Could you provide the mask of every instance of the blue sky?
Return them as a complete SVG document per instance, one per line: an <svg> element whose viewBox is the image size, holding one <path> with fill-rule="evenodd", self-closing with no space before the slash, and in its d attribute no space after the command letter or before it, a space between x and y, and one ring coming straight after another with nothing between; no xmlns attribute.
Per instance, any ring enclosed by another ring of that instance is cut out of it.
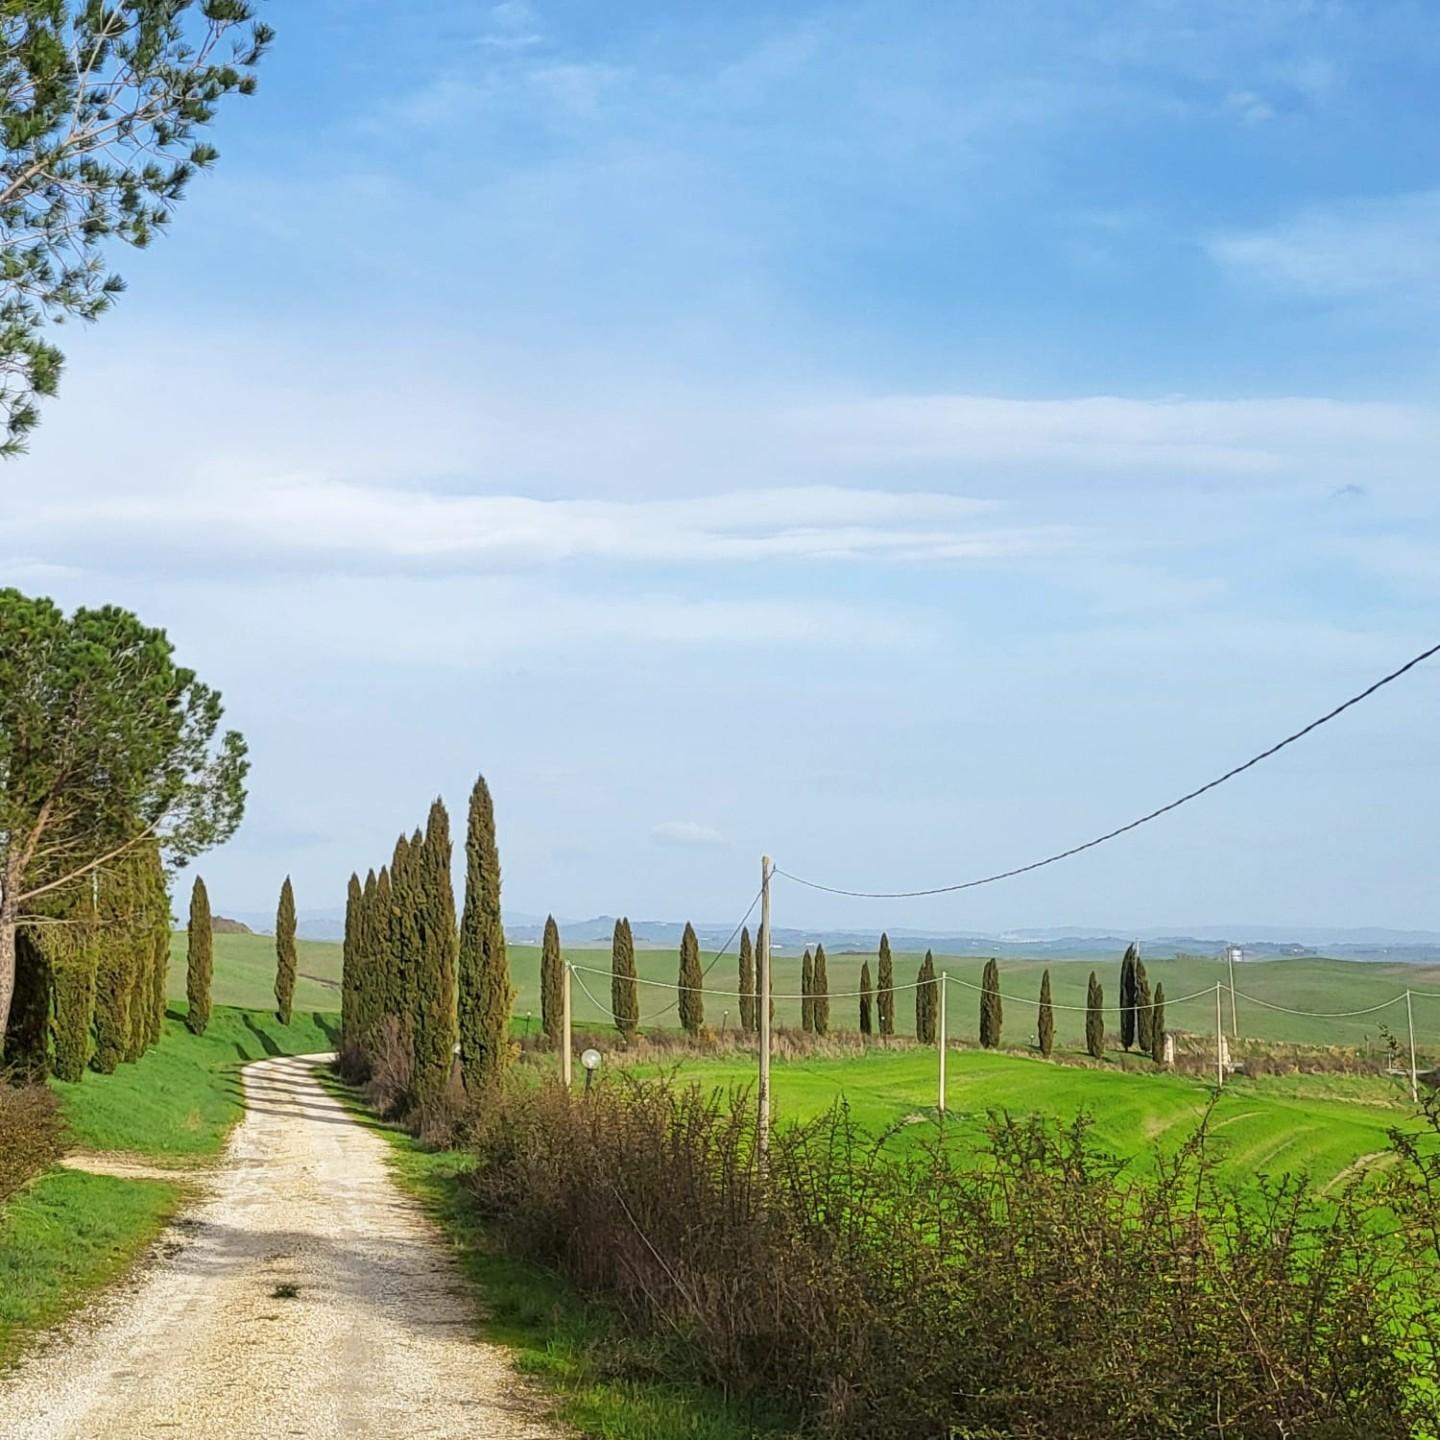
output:
<svg viewBox="0 0 1440 1440"><path fill-rule="evenodd" d="M934 885L1022 862L1125 820L1251 753L1437 638L1440 416L1434 331L1440 310L1440 28L1423 4L596 5L315 0L270 8L279 35L257 96L221 116L219 169L198 183L162 245L116 258L131 285L115 314L66 340L70 368L28 455L0 477L0 560L12 581L72 603L117 599L171 630L185 660L221 687L257 761L245 829L202 865L218 909L266 909L288 870L303 909L339 904L350 869L378 862L439 791L458 813L477 769L495 789L511 910L726 920L749 903L762 849L796 872L866 889ZM1429 819L1438 803L1434 668L1183 814L1060 868L985 891L897 906L777 894L777 923L1004 927L1242 923L1440 927Z"/></svg>

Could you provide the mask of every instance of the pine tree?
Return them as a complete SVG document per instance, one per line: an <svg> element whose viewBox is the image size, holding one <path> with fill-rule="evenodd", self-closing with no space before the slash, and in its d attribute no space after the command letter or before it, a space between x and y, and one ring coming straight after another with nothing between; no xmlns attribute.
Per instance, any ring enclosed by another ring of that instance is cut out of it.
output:
<svg viewBox="0 0 1440 1440"><path fill-rule="evenodd" d="M360 945L359 932L362 918L363 900L360 881L353 871L347 889L347 896L342 953L341 1000L341 1024L342 1042L347 1047L358 1043L358 1037L355 1010L357 980L360 962Z"/></svg>
<svg viewBox="0 0 1440 1440"><path fill-rule="evenodd" d="M1054 1014L1051 993L1050 973L1047 967L1042 976L1037 1023L1037 1030L1039 1049L1042 1056L1049 1058L1053 1052L1054 1032Z"/></svg>
<svg viewBox="0 0 1440 1440"><path fill-rule="evenodd" d="M296 910L291 880L288 874L282 885L277 910L275 936L277 963L275 987L279 1024L288 1025L291 1021L297 969L296 942Z"/></svg>
<svg viewBox="0 0 1440 1440"><path fill-rule="evenodd" d="M882 933L879 944L876 1001L880 1036L893 1036L895 1032L895 1001L893 963L888 934Z"/></svg>
<svg viewBox="0 0 1440 1440"><path fill-rule="evenodd" d="M562 1041L564 972L559 933L555 919L552 915L547 917L543 933L541 963L541 984L542 1028L549 1042L557 1047Z"/></svg>
<svg viewBox="0 0 1440 1440"><path fill-rule="evenodd" d="M741 1029L748 1034L756 1032L758 1024L755 958L747 926L742 928L740 939L738 960L739 970L739 1005Z"/></svg>
<svg viewBox="0 0 1440 1440"><path fill-rule="evenodd" d="M923 1044L934 1044L937 1038L938 998L938 987L932 951L927 950L917 977L916 998L916 1039Z"/></svg>
<svg viewBox="0 0 1440 1440"><path fill-rule="evenodd" d="M459 940L459 1018L462 1064L467 1092L473 1096L498 1082L511 1059L509 1028L515 993L510 976L501 908L501 872L492 799L484 776L479 776L471 792L467 824L465 901Z"/></svg>
<svg viewBox="0 0 1440 1440"><path fill-rule="evenodd" d="M1151 995L1148 979L1143 962L1137 956L1135 970L1136 1036L1139 1050L1142 1054L1149 1055L1153 1052Z"/></svg>
<svg viewBox="0 0 1440 1440"><path fill-rule="evenodd" d="M187 977L187 1027L196 1036L205 1034L211 1012L211 992L213 972L213 938L211 913L206 889L203 880L197 876L193 884L188 926Z"/></svg>
<svg viewBox="0 0 1440 1440"><path fill-rule="evenodd" d="M1104 1002L1103 989L1094 971L1089 976L1085 1030L1087 1051L1095 1059L1103 1058L1105 1036L1103 1006Z"/></svg>
<svg viewBox="0 0 1440 1440"><path fill-rule="evenodd" d="M413 1012L414 1084L416 1097L422 1108L437 1101L445 1089L451 1073L458 1030L456 1008L457 931L451 867L452 851L448 812L438 797L430 808L421 854L420 888L423 896L420 939Z"/></svg>
<svg viewBox="0 0 1440 1440"><path fill-rule="evenodd" d="M625 1040L629 1041L636 1033L639 1018L633 936L628 919L622 917L615 922L612 944L612 1014L617 1029Z"/></svg>
<svg viewBox="0 0 1440 1440"><path fill-rule="evenodd" d="M812 1017L814 1032L822 1037L828 1033L829 1011L829 998L827 964L823 944L817 943L812 972Z"/></svg>
<svg viewBox="0 0 1440 1440"><path fill-rule="evenodd" d="M980 1010L980 1044L986 1048L996 1048L1000 1043L1003 1018L1002 1000L999 991L999 975L997 961L992 958L987 961L983 971Z"/></svg>
<svg viewBox="0 0 1440 1440"><path fill-rule="evenodd" d="M1151 1058L1157 1063L1164 1063L1166 1031L1165 1022L1165 997L1162 981L1156 986L1151 1014Z"/></svg>
<svg viewBox="0 0 1440 1440"><path fill-rule="evenodd" d="M808 946L803 953L801 972L801 1018L802 1030L807 1033L814 1033L813 971L813 958Z"/></svg>
<svg viewBox="0 0 1440 1440"><path fill-rule="evenodd" d="M699 1035L704 1025L704 1009L703 984L698 938L691 924L687 922L682 937L680 949L678 1007L681 1024L688 1034L694 1037Z"/></svg>
<svg viewBox="0 0 1440 1440"><path fill-rule="evenodd" d="M1134 1042L1136 1034L1136 966L1138 954L1136 945L1132 942L1125 951L1122 959L1120 981L1120 1016L1122 1045L1128 1051Z"/></svg>
<svg viewBox="0 0 1440 1440"><path fill-rule="evenodd" d="M860 978L859 1013L859 1026L861 1035L869 1037L872 1033L872 1016L873 1000L871 972L868 961L863 962Z"/></svg>

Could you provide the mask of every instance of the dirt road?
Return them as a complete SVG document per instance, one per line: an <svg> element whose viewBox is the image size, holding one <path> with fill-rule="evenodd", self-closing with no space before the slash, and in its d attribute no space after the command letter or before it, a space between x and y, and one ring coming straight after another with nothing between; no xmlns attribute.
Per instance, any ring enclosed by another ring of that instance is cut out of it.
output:
<svg viewBox="0 0 1440 1440"><path fill-rule="evenodd" d="M76 1326L74 1336L42 1349L0 1382L0 1435L7 1440L144 1440L167 1435L205 1440L221 1436L464 1437L468 1440L554 1440L557 1432L500 1351L473 1339L473 1308L450 1257L415 1205L397 1189L384 1167L385 1141L354 1122L316 1083L313 1060L286 1058L263 1061L245 1069L247 1111L206 1198L163 1238L159 1257L141 1279Z"/></svg>

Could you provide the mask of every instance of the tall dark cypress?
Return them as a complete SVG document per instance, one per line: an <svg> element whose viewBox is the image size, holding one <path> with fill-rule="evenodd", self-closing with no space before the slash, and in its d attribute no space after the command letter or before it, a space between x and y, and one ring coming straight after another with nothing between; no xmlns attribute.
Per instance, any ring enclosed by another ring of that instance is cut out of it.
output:
<svg viewBox="0 0 1440 1440"><path fill-rule="evenodd" d="M1151 992L1143 961L1137 956L1135 968L1136 1036L1138 1047L1142 1054L1149 1055L1153 1052L1152 1027Z"/></svg>
<svg viewBox="0 0 1440 1440"><path fill-rule="evenodd" d="M374 869L369 869L363 884L357 921L356 970L354 994L355 1043L366 1056L370 1056L382 998L381 950L382 946L377 909L377 878Z"/></svg>
<svg viewBox="0 0 1440 1440"><path fill-rule="evenodd" d="M291 1019L297 970L296 939L296 912L291 878L287 875L281 889L277 910L275 936L277 963L275 989L277 1004L277 1018L282 1025L288 1025Z"/></svg>
<svg viewBox="0 0 1440 1440"><path fill-rule="evenodd" d="M197 876L193 884L188 923L187 980L187 1028L196 1035L204 1035L211 1013L211 993L213 974L213 943L212 920L207 891L202 879Z"/></svg>
<svg viewBox="0 0 1440 1440"><path fill-rule="evenodd" d="M823 943L817 943L812 972L812 1019L815 1033L822 1036L828 1034L829 1012L829 997L827 963Z"/></svg>
<svg viewBox="0 0 1440 1440"><path fill-rule="evenodd" d="M368 1045L372 1050L379 1046L382 1027L389 1013L391 978L391 958L390 940L394 895L394 885L389 866L382 865L377 875L375 888L371 903L370 938L372 988L369 1009Z"/></svg>
<svg viewBox="0 0 1440 1440"><path fill-rule="evenodd" d="M1127 1051L1136 1039L1136 965L1138 957L1137 946L1133 943L1127 947L1122 959L1120 979L1120 1020L1122 1044Z"/></svg>
<svg viewBox="0 0 1440 1440"><path fill-rule="evenodd" d="M402 832L393 847L389 870L389 896L388 913L378 918L377 928L383 931L378 937L381 947L377 979L378 1001L376 1009L380 1021L392 1016L401 1031L406 1029L412 1007L408 996L407 971L417 948L415 937L416 911L414 898L410 839Z"/></svg>
<svg viewBox="0 0 1440 1440"><path fill-rule="evenodd" d="M1157 1063L1164 1063L1165 1057L1166 1024L1165 1019L1165 997L1162 981L1156 986L1151 1014L1151 1058Z"/></svg>
<svg viewBox="0 0 1440 1440"><path fill-rule="evenodd" d="M612 943L612 1015L616 1028L627 1041L636 1034L639 1017L633 937L628 919L623 917L615 921Z"/></svg>
<svg viewBox="0 0 1440 1440"><path fill-rule="evenodd" d="M879 1024L879 1033L883 1036L893 1036L895 1032L895 1000L893 962L888 934L882 933L879 944L876 999Z"/></svg>
<svg viewBox="0 0 1440 1440"><path fill-rule="evenodd" d="M125 1057L131 1034L131 1000L142 952L139 942L143 902L139 884L138 853L133 851L96 871L91 898L95 927L94 1051L90 1062L99 1073L111 1074Z"/></svg>
<svg viewBox="0 0 1440 1440"><path fill-rule="evenodd" d="M1095 1059L1103 1058L1105 1036L1103 1007L1104 1003L1103 988L1093 970L1089 977L1085 1030L1087 1052Z"/></svg>
<svg viewBox="0 0 1440 1440"><path fill-rule="evenodd" d="M987 961L982 974L979 1031L980 1044L986 1048L995 1048L1000 1044L1003 1015L1002 1001L999 988L999 975L997 961L993 957Z"/></svg>
<svg viewBox="0 0 1440 1440"><path fill-rule="evenodd" d="M168 1004L167 992L172 920L168 878L158 844L148 846L146 863L151 898L147 941L153 955L148 971L149 996L146 1006L146 1025L145 1048L153 1047L161 1037Z"/></svg>
<svg viewBox="0 0 1440 1440"><path fill-rule="evenodd" d="M859 1025L861 1036L870 1036L872 1032L872 1015L873 999L871 973L867 959L862 965L859 990Z"/></svg>
<svg viewBox="0 0 1440 1440"><path fill-rule="evenodd" d="M801 1023L803 1032L813 1033L814 1029L813 970L813 958L808 946L803 953L801 972Z"/></svg>
<svg viewBox="0 0 1440 1440"><path fill-rule="evenodd" d="M515 991L511 982L501 908L501 872L492 798L483 775L472 788L467 821L465 902L459 937L459 1020L462 1066L467 1092L474 1096L499 1081L512 1056L509 1031Z"/></svg>
<svg viewBox="0 0 1440 1440"><path fill-rule="evenodd" d="M1054 1038L1054 1015L1051 991L1050 973L1047 967L1042 976L1037 1021L1037 1034L1040 1053L1047 1058L1052 1055Z"/></svg>
<svg viewBox="0 0 1440 1440"><path fill-rule="evenodd" d="M701 967L698 938L691 924L687 922L682 937L680 949L678 1008L681 1024L689 1035L698 1036L704 1025L703 977Z"/></svg>
<svg viewBox="0 0 1440 1440"><path fill-rule="evenodd" d="M341 1024L342 1042L347 1047L358 1043L355 1009L356 987L360 962L359 953L359 933L363 900L360 881L353 871L347 887L347 896L342 953L341 1000Z"/></svg>
<svg viewBox="0 0 1440 1440"><path fill-rule="evenodd" d="M3 1057L7 1070L18 1078L40 1081L50 1072L49 1029L52 982L49 960L37 932L40 927L21 926L17 932L17 957L16 986L4 1039Z"/></svg>
<svg viewBox="0 0 1440 1440"><path fill-rule="evenodd" d="M748 1033L756 1032L758 1024L755 959L748 927L742 927L739 946L738 965L740 1022L742 1031Z"/></svg>
<svg viewBox="0 0 1440 1440"><path fill-rule="evenodd" d="M934 1044L937 1038L938 1000L938 987L932 951L927 950L917 977L918 982L915 993L916 1015L916 1038L921 1044Z"/></svg>
<svg viewBox="0 0 1440 1440"><path fill-rule="evenodd" d="M564 973L559 931L554 917L550 914L546 921L543 934L541 960L541 990L542 1028L551 1045L558 1045L562 1042Z"/></svg>
<svg viewBox="0 0 1440 1440"><path fill-rule="evenodd" d="M414 1082L416 1097L423 1108L439 1099L450 1077L457 1038L456 991L457 931L451 867L452 847L448 813L438 797L430 808L421 855L421 929L413 1014Z"/></svg>

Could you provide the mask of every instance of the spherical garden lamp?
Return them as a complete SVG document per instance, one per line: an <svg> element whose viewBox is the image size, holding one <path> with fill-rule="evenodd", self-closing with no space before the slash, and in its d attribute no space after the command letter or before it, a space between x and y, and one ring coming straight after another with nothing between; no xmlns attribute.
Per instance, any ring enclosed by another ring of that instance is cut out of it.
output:
<svg viewBox="0 0 1440 1440"><path fill-rule="evenodd" d="M590 1090L594 1076L602 1061L601 1053L597 1049L587 1048L580 1056L581 1063L585 1070L585 1088L587 1094Z"/></svg>

